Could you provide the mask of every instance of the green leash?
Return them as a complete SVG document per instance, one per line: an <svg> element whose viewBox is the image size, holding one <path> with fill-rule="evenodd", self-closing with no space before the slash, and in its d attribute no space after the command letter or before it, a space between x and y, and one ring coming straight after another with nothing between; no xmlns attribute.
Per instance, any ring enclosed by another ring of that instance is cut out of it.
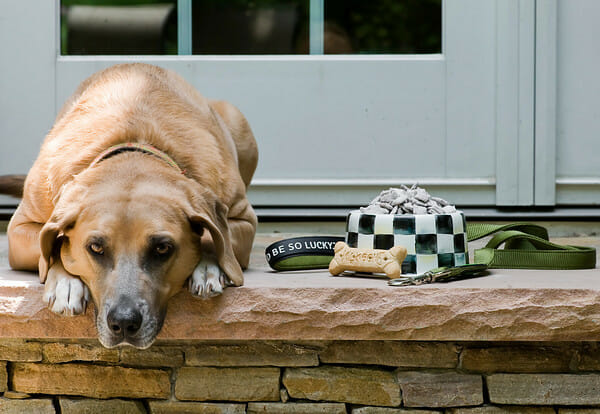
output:
<svg viewBox="0 0 600 414"><path fill-rule="evenodd" d="M486 263L489 268L520 269L590 269L596 267L596 248L581 246L560 245L550 242L547 230L543 227L531 223L522 222L502 225L495 224L473 223L467 223L467 237L469 242L496 233L483 249L474 250L474 263ZM504 249L497 248L502 244L506 244Z"/></svg>

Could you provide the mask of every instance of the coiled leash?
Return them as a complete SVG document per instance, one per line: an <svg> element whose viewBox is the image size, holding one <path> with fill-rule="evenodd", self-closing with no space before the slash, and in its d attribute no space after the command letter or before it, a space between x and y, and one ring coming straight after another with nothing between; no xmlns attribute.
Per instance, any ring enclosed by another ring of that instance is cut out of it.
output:
<svg viewBox="0 0 600 414"><path fill-rule="evenodd" d="M505 225L477 223L472 223L467 225L468 242L496 233L483 249L474 250L474 262L487 264L489 268L516 269L544 269L548 270L581 269L590 269L596 267L596 249L592 247L565 245L561 245L550 242L546 228L535 224L524 222L518 222ZM506 245L504 249L497 248L502 244Z"/></svg>
<svg viewBox="0 0 600 414"><path fill-rule="evenodd" d="M476 240L496 233L488 242L485 247L474 251L474 264L447 268L437 268L416 276L405 276L387 281L390 286L404 286L417 285L425 283L444 282L473 277L484 276L486 268L499 269L537 269L550 270L583 269L596 268L596 249L591 247L565 245L561 245L550 242L546 228L532 223L520 222L501 225L480 223L467 223L467 235L468 241ZM498 248L504 243L505 249Z"/></svg>

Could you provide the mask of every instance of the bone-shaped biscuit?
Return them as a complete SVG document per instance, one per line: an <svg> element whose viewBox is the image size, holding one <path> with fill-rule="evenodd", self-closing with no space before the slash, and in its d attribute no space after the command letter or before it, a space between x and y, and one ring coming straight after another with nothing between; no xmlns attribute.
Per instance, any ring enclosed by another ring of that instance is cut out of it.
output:
<svg viewBox="0 0 600 414"><path fill-rule="evenodd" d="M402 246L395 246L388 250L351 248L345 243L340 241L336 243L334 249L335 255L330 263L329 268L330 273L335 276L347 270L361 272L384 273L390 278L398 278L401 274L401 265L407 254L407 249Z"/></svg>

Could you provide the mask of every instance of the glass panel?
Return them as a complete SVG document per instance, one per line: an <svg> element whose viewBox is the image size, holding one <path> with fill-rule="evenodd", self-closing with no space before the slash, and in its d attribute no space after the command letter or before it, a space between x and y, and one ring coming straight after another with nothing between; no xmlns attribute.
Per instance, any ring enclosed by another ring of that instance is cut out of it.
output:
<svg viewBox="0 0 600 414"><path fill-rule="evenodd" d="M61 54L66 55L152 55L177 54L177 23L176 0L61 0Z"/></svg>
<svg viewBox="0 0 600 414"><path fill-rule="evenodd" d="M358 53L377 54L410 54L441 53L442 6L440 0L325 0L324 50L326 54L354 54Z"/></svg>
<svg viewBox="0 0 600 414"><path fill-rule="evenodd" d="M310 0L192 0L192 54L234 55L239 54L308 54L310 47L309 30ZM61 50L63 55L177 54L177 0L61 0ZM388 54L441 53L441 0L324 0L324 54Z"/></svg>
<svg viewBox="0 0 600 414"><path fill-rule="evenodd" d="M242 54L289 54L308 53L308 24L309 0L194 0L192 6L192 12L193 54L225 54L229 55Z"/></svg>

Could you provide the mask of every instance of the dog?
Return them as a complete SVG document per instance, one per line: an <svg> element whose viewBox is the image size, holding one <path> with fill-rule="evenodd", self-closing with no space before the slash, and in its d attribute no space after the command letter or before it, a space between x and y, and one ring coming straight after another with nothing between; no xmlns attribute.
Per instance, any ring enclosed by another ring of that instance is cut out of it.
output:
<svg viewBox="0 0 600 414"><path fill-rule="evenodd" d="M39 271L40 279L45 285L43 299L54 313L65 315L84 314L90 296L95 305L97 331L101 344L109 349L122 344L144 349L151 345L162 327L169 299L183 287L186 281L193 296L208 298L218 295L229 285L243 285L243 271L248 265L258 219L245 194L259 161L257 145L247 120L237 108L227 102L207 100L176 73L152 65L136 63L116 65L95 74L83 82L62 108L25 180L21 201L8 226L9 262L13 269ZM14 186L3 191L20 195Z"/></svg>

